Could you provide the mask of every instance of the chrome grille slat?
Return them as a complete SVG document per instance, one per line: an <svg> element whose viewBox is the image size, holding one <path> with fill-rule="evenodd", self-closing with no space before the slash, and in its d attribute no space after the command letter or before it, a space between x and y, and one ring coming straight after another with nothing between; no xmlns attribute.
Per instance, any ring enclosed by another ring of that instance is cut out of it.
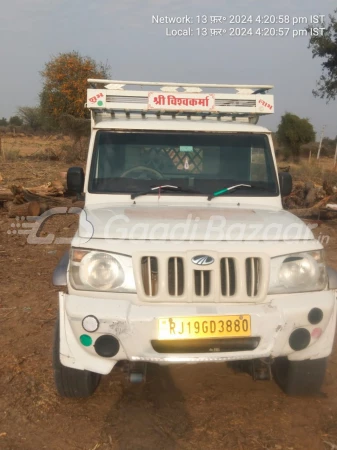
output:
<svg viewBox="0 0 337 450"><path fill-rule="evenodd" d="M141 269L143 288L146 296L153 297L157 295L158 291L158 262L157 258L150 256L146 256L141 259Z"/></svg>
<svg viewBox="0 0 337 450"><path fill-rule="evenodd" d="M210 292L211 280L211 271L207 270L195 270L194 273L194 291L196 296L199 297L205 297L209 296Z"/></svg>
<svg viewBox="0 0 337 450"><path fill-rule="evenodd" d="M260 258L252 257L246 259L246 283L247 295L250 297L256 297L259 293L260 284L261 268L261 262Z"/></svg>
<svg viewBox="0 0 337 450"><path fill-rule="evenodd" d="M261 260L259 260L257 259L256 263L257 267L256 271L257 275L256 284L256 294L258 294L258 290L260 289L260 280L262 271L262 267Z"/></svg>
<svg viewBox="0 0 337 450"><path fill-rule="evenodd" d="M174 259L174 266L175 282L175 294L177 297L178 293L178 261L176 256Z"/></svg>
<svg viewBox="0 0 337 450"><path fill-rule="evenodd" d="M235 295L236 291L236 284L235 263L234 258L227 257L221 259L220 264L221 288L222 295L226 297L230 297Z"/></svg>
<svg viewBox="0 0 337 450"><path fill-rule="evenodd" d="M150 257L147 257L147 261L148 275L148 281L149 295L151 296L153 295L152 286L151 268L151 262Z"/></svg>
<svg viewBox="0 0 337 450"><path fill-rule="evenodd" d="M228 258L225 259L226 273L226 278L228 281L226 284L226 296L229 296L230 290L230 283L229 279L230 281L229 274L229 265Z"/></svg>
<svg viewBox="0 0 337 450"><path fill-rule="evenodd" d="M255 294L255 265L254 258L251 258L251 266L252 270L251 277L251 293Z"/></svg>
<svg viewBox="0 0 337 450"><path fill-rule="evenodd" d="M171 257L168 261L168 271L167 275L168 283L168 291L169 295L173 296L178 297L183 295L184 287L184 270L183 259L180 257Z"/></svg>

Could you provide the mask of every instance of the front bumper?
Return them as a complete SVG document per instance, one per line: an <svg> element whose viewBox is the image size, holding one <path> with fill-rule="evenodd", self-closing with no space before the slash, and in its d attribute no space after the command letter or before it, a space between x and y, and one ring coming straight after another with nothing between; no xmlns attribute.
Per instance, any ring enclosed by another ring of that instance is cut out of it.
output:
<svg viewBox="0 0 337 450"><path fill-rule="evenodd" d="M336 291L268 296L268 303L252 304L151 304L135 305L131 301L84 297L66 294L62 292L59 294L60 326L60 359L64 366L106 374L110 372L119 360L155 362L160 364L181 363L215 362L286 356L291 360L317 359L329 356L333 346L336 318ZM251 320L252 336L260 338L260 343L254 350L211 353L186 353L182 354L156 353L151 344L151 340L158 338L157 318L228 315L250 314ZM96 354L94 346L85 347L79 342L82 334L90 334L94 343L102 335L113 335L120 341L120 351L112 358L105 358ZM304 327L311 333L319 327L322 331L319 337L314 332L309 344L304 350L294 351L289 345L289 336L295 329ZM89 315L94 315L100 322L99 329L93 333L87 333L82 327L82 319ZM312 308L320 308L323 312L323 318L318 325L309 324L308 313Z"/></svg>

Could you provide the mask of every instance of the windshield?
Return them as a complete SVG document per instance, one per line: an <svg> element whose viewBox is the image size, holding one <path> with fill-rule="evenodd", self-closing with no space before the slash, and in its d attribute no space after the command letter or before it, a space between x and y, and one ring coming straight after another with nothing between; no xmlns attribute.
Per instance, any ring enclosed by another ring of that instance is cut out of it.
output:
<svg viewBox="0 0 337 450"><path fill-rule="evenodd" d="M243 189L237 190L231 195L240 196L277 196L278 192L275 170L267 136L263 134L240 134L161 132L125 132L97 131L90 173L89 193L136 193L148 190L155 186L172 185L192 191L188 195L209 195L223 188L238 184L254 184L255 190ZM185 195L182 190L176 192L163 190L162 195ZM155 189L152 194L158 195Z"/></svg>

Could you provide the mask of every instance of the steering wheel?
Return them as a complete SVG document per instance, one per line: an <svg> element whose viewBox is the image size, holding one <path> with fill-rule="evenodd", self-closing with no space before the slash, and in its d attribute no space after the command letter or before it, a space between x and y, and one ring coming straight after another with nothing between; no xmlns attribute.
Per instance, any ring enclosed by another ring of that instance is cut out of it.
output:
<svg viewBox="0 0 337 450"><path fill-rule="evenodd" d="M121 174L120 177L125 177L129 175L133 172L137 173L138 172L140 176L136 176L137 179L153 179L151 178L153 177L149 178L145 175L145 177L141 175L144 175L144 171L146 172L150 172L150 173L155 175L156 177L156 179L163 179L163 175L158 171L154 169L143 166L137 166L135 167L130 169Z"/></svg>

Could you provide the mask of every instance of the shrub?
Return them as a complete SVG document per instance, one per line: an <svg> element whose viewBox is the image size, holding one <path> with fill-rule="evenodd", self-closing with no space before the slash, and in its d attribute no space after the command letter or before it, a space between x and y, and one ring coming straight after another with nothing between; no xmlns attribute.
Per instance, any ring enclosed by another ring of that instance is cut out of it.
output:
<svg viewBox="0 0 337 450"><path fill-rule="evenodd" d="M68 163L73 163L79 161L84 162L87 158L88 147L89 141L87 138L82 138L71 144L61 144L60 160L61 159Z"/></svg>
<svg viewBox="0 0 337 450"><path fill-rule="evenodd" d="M19 127L23 124L23 120L17 115L10 117L9 121L9 125L13 126L17 127L15 126Z"/></svg>

